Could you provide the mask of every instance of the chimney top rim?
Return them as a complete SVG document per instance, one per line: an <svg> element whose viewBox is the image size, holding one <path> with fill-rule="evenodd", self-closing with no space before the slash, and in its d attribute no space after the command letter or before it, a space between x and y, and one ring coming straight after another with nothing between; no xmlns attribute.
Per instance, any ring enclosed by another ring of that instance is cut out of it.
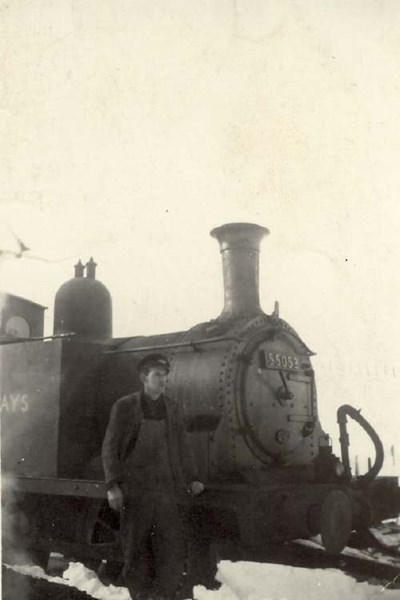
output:
<svg viewBox="0 0 400 600"><path fill-rule="evenodd" d="M261 226L257 224L245 222L235 222L233 223L227 223L222 225L218 227L213 228L210 233L211 236L219 240L223 234L245 234L258 235L259 239L270 234L270 230L265 227Z"/></svg>

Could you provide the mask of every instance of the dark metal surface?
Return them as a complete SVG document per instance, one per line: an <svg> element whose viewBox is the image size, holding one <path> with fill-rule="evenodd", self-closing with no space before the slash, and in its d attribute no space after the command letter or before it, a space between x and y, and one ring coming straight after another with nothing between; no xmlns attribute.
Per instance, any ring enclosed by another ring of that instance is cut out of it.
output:
<svg viewBox="0 0 400 600"><path fill-rule="evenodd" d="M346 545L350 536L352 525L352 509L350 499L340 490L332 490L323 501L321 509L321 536L324 546L329 554L340 554Z"/></svg>
<svg viewBox="0 0 400 600"><path fill-rule="evenodd" d="M19 475L42 476L56 476L59 438L60 390L62 341L57 340L46 342L24 342L19 344L0 346L1 407L1 443L2 471Z"/></svg>
<svg viewBox="0 0 400 600"><path fill-rule="evenodd" d="M182 342L175 342L152 345L153 346L141 346L118 350L110 350L103 352L106 354L141 353L150 352L156 350L161 351L167 349L189 348L196 350L197 346L201 346L218 342L239 341L238 338L232 336L230 337L212 337L204 339L189 340Z"/></svg>
<svg viewBox="0 0 400 600"><path fill-rule="evenodd" d="M11 490L16 493L21 493L50 495L71 496L98 498L106 498L106 490L105 483L101 481L78 480L46 477L11 477L3 474L2 479L2 486L4 490Z"/></svg>

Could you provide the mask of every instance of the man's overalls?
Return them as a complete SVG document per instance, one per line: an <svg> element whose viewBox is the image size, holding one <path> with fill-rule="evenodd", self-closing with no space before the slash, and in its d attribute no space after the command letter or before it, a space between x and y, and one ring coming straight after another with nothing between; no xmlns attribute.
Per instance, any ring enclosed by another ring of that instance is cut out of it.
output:
<svg viewBox="0 0 400 600"><path fill-rule="evenodd" d="M182 528L176 502L174 480L170 462L167 436L165 400L150 401L146 398L143 404L143 415L139 432L134 448L125 462L124 506L121 517L121 537L125 562L123 574L132 598L146 597L146 592L153 591L169 600L173 598L181 580L184 567L184 546Z"/></svg>

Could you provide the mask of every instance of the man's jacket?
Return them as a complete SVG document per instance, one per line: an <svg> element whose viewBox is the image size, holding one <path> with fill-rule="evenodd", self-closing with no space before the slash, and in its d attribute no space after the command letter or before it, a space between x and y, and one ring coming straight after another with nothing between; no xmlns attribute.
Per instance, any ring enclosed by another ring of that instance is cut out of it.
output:
<svg viewBox="0 0 400 600"><path fill-rule="evenodd" d="M135 442L138 436L143 416L141 405L141 391L120 398L113 406L102 447L102 458L106 484L108 490L115 483L125 483L126 475L125 465L128 457L134 450ZM175 484L176 492L183 492L190 482L198 479L187 434L182 411L176 402L164 395L166 410L166 425L169 456Z"/></svg>

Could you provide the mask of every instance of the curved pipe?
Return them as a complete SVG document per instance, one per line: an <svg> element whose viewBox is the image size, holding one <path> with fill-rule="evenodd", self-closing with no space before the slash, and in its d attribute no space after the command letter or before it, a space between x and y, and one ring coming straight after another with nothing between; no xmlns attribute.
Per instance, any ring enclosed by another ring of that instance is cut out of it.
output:
<svg viewBox="0 0 400 600"><path fill-rule="evenodd" d="M346 417L348 416L357 422L364 430L370 438L374 445L376 455L374 464L366 474L359 477L357 481L364 482L368 482L374 479L378 474L383 465L384 457L384 452L382 443L377 433L364 417L360 413L360 411L349 405L341 405L337 411L337 421L339 425L342 460L347 477L351 479L351 472L349 454L349 437L347 431L347 422Z"/></svg>

